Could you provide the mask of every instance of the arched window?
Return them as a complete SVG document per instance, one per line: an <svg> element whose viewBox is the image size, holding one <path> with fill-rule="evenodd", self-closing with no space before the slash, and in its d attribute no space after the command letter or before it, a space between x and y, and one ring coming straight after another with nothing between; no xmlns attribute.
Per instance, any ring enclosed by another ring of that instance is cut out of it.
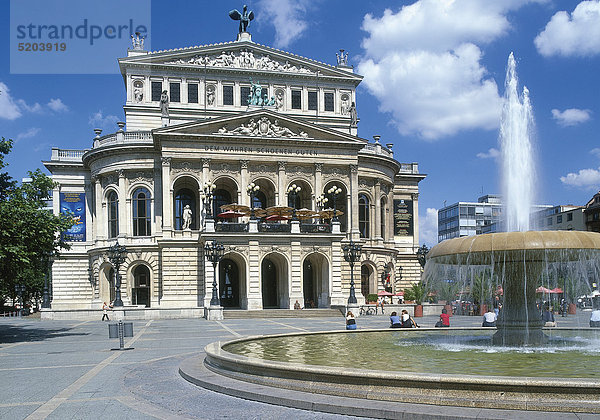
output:
<svg viewBox="0 0 600 420"><path fill-rule="evenodd" d="M213 194L213 216L216 216L222 212L221 206L232 203L231 198L231 194L227 190L221 189L216 189Z"/></svg>
<svg viewBox="0 0 600 420"><path fill-rule="evenodd" d="M110 191L107 198L108 222L108 234L109 238L114 238L119 235L118 216L118 194L114 191Z"/></svg>
<svg viewBox="0 0 600 420"><path fill-rule="evenodd" d="M150 193L146 188L137 188L133 194L133 236L148 236L151 234Z"/></svg>
<svg viewBox="0 0 600 420"><path fill-rule="evenodd" d="M369 200L367 196L363 194L359 194L359 230L361 238L370 238L369 223Z"/></svg>
<svg viewBox="0 0 600 420"><path fill-rule="evenodd" d="M386 238L386 200L383 198L381 198L380 203L380 224L381 236L384 241Z"/></svg>
<svg viewBox="0 0 600 420"><path fill-rule="evenodd" d="M265 209L267 206L267 201L265 193L261 191L257 191L254 195L254 199L252 205L253 208L260 208Z"/></svg>
<svg viewBox="0 0 600 420"><path fill-rule="evenodd" d="M149 308L150 304L150 273L149 268L144 265L138 265L133 272L134 280L134 284L132 290L132 304L137 305L143 305Z"/></svg>
<svg viewBox="0 0 600 420"><path fill-rule="evenodd" d="M185 206L189 205L192 211L192 218L190 228L192 230L196 229L196 201L194 193L189 189L183 188L178 190L175 196L174 214L175 218L175 230L182 230L183 219L182 217Z"/></svg>
<svg viewBox="0 0 600 420"><path fill-rule="evenodd" d="M295 200L293 200L293 196L294 197L292 194L288 194L288 206L293 208L298 209L302 208L301 200L301 196L299 192L298 194L295 195Z"/></svg>

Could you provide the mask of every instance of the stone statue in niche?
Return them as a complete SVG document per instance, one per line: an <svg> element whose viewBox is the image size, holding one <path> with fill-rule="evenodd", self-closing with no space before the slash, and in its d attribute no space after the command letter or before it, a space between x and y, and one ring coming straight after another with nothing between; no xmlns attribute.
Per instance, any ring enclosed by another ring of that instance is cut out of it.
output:
<svg viewBox="0 0 600 420"><path fill-rule="evenodd" d="M354 102L352 102L349 112L350 114L350 124L352 127L356 127L358 122L357 112L356 107Z"/></svg>
<svg viewBox="0 0 600 420"><path fill-rule="evenodd" d="M349 103L349 99L347 95L343 95L341 98L341 103L340 110L342 115L348 115L349 113L350 108Z"/></svg>
<svg viewBox="0 0 600 420"><path fill-rule="evenodd" d="M215 87L213 86L209 86L207 89L207 103L210 107L211 106L215 104Z"/></svg>
<svg viewBox="0 0 600 420"><path fill-rule="evenodd" d="M284 106L284 93L282 90L278 90L276 93L275 100L275 106L278 111L279 111L283 110Z"/></svg>
<svg viewBox="0 0 600 420"><path fill-rule="evenodd" d="M136 102L142 102L143 98L143 92L141 87L135 87L134 90L134 98Z"/></svg>
<svg viewBox="0 0 600 420"><path fill-rule="evenodd" d="M182 213L182 230L191 229L192 215L192 211L189 204L187 205L185 205L185 206Z"/></svg>
<svg viewBox="0 0 600 420"><path fill-rule="evenodd" d="M169 98L167 92L167 90L163 90L160 99L160 103L161 115L164 119L169 117Z"/></svg>

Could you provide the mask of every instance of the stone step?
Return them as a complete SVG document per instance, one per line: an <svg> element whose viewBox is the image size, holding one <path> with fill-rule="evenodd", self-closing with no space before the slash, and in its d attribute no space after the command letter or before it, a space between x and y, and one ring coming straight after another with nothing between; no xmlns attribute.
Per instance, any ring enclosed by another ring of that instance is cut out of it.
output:
<svg viewBox="0 0 600 420"><path fill-rule="evenodd" d="M269 309L257 310L225 309L223 310L224 319L242 319L275 318L304 318L327 317L338 317L342 316L342 312L338 309L326 308L315 308L313 309L294 310L282 309Z"/></svg>

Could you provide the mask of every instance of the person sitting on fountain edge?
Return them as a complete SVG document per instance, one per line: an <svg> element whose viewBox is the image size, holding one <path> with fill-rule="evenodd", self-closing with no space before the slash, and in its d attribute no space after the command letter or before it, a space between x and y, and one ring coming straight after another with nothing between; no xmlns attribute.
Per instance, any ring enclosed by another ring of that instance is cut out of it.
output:
<svg viewBox="0 0 600 420"><path fill-rule="evenodd" d="M401 328L419 328L419 327L414 320L408 313L408 311L404 309L403 311L402 309L402 315L401 319L402 323Z"/></svg>
<svg viewBox="0 0 600 420"><path fill-rule="evenodd" d="M435 327L450 327L450 325L449 321L450 315L448 314L446 308L442 309L442 314L440 315L440 319L435 325Z"/></svg>
<svg viewBox="0 0 600 420"><path fill-rule="evenodd" d="M348 311L346 318L346 330L356 330L357 326L356 323L356 319L354 315L351 311Z"/></svg>
<svg viewBox="0 0 600 420"><path fill-rule="evenodd" d="M600 328L600 308L597 308L592 311L590 319L590 327L596 328Z"/></svg>
<svg viewBox="0 0 600 420"><path fill-rule="evenodd" d="M483 318L483 322L482 326L485 327L496 327L496 323L497 317L494 311L490 309L489 308L485 314L484 314Z"/></svg>
<svg viewBox="0 0 600 420"><path fill-rule="evenodd" d="M390 318L390 328L400 328L402 327L402 323L399 316L397 314L395 311L391 313Z"/></svg>
<svg viewBox="0 0 600 420"><path fill-rule="evenodd" d="M542 314L542 320L544 324L544 326L549 327L555 327L556 325L554 315L550 309L550 305L546 303L544 310Z"/></svg>

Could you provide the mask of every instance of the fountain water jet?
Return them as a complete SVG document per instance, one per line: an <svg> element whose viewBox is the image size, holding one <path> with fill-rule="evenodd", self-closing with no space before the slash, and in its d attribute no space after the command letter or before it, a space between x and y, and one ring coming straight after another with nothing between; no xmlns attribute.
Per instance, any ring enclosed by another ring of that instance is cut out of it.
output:
<svg viewBox="0 0 600 420"><path fill-rule="evenodd" d="M492 340L495 344L508 345L538 345L546 342L547 338L542 331L542 323L536 303L536 288L543 278L547 278L549 268L557 264L588 261L600 258L600 234L589 232L557 231L529 232L530 211L533 198L534 170L532 141L533 125L532 109L527 88L523 87L523 95L519 97L515 58L512 52L508 60L505 85L505 93L500 136L504 198L506 206L505 221L507 232L451 239L434 246L427 257L428 262L425 271L426 282L432 287L443 278L447 271L440 276L439 265L457 267L459 271L470 270L477 266L480 274L489 276L502 286L504 298L503 307L497 322L498 330Z"/></svg>

